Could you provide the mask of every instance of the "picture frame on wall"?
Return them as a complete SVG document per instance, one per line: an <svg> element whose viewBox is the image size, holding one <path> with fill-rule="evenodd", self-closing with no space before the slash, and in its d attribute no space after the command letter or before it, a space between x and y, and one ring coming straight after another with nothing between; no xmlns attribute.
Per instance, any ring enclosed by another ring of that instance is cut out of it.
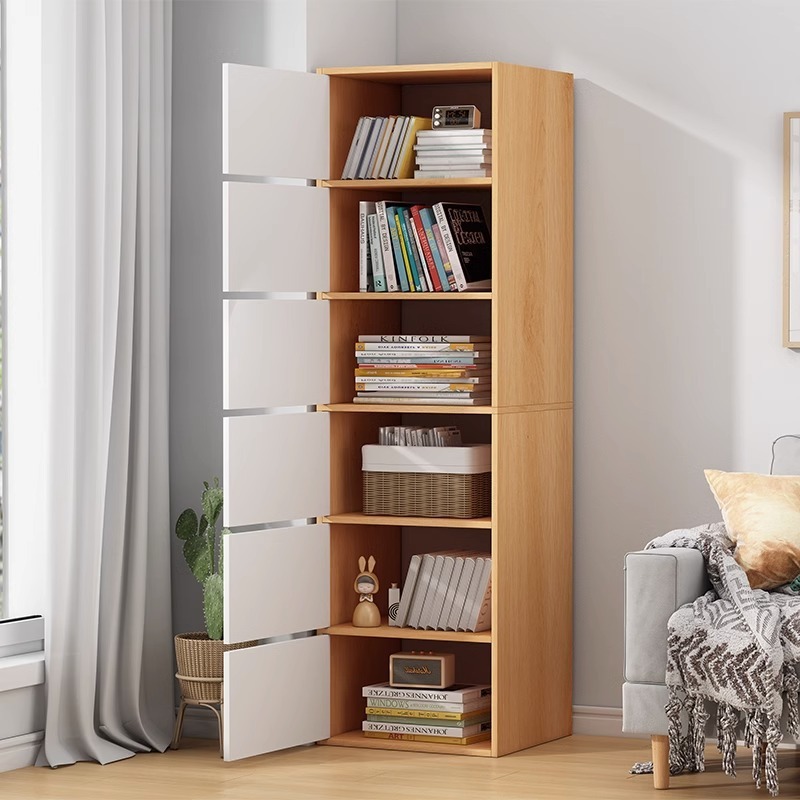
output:
<svg viewBox="0 0 800 800"><path fill-rule="evenodd" d="M784 300L783 323L783 346L789 348L800 349L800 111L784 113Z"/></svg>

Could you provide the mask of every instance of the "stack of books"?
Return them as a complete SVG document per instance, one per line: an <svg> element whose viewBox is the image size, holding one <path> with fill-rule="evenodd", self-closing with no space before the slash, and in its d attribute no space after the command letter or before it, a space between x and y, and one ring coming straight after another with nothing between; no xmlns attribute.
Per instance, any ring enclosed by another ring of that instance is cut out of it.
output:
<svg viewBox="0 0 800 800"><path fill-rule="evenodd" d="M449 447L460 446L462 443L461 430L455 426L445 426L430 428L426 428L414 426L382 426L378 428L379 438L378 444L384 446L420 446Z"/></svg>
<svg viewBox="0 0 800 800"><path fill-rule="evenodd" d="M396 404L488 405L491 401L491 337L462 335L401 335L360 335L355 345L356 366L354 403Z"/></svg>
<svg viewBox="0 0 800 800"><path fill-rule="evenodd" d="M451 292L491 288L491 238L483 208L479 205L442 202L429 206L391 201L359 202L359 291L396 292Z"/></svg>
<svg viewBox="0 0 800 800"><path fill-rule="evenodd" d="M415 146L417 168L413 176L418 179L431 178L453 178L492 177L492 131L488 129L443 129L441 130L420 130L417 135L417 142Z"/></svg>
<svg viewBox="0 0 800 800"><path fill-rule="evenodd" d="M417 132L431 127L431 118L408 116L372 117L364 116L359 119L342 175L342 179L376 179L411 178L413 174L413 144L416 138Z"/></svg>
<svg viewBox="0 0 800 800"><path fill-rule="evenodd" d="M434 689L392 688L386 683L363 686L362 696L366 698L366 720L362 724L364 737L458 745L465 745L490 739L491 732L491 687L487 685L454 686L445 690Z"/></svg>
<svg viewBox="0 0 800 800"><path fill-rule="evenodd" d="M412 556L400 599L396 616L391 622L392 626L407 627L428 630L477 632L491 629L492 583L491 579L492 561L490 554L481 552L456 550L419 554Z"/></svg>

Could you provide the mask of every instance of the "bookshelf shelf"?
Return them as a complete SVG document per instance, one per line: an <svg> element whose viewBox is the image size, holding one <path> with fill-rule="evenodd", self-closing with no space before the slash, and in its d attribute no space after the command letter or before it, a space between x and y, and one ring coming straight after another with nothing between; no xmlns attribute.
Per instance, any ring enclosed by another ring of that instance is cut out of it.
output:
<svg viewBox="0 0 800 800"><path fill-rule="evenodd" d="M319 299L330 300L392 301L440 300L438 301L452 300L467 301L492 300L492 292L437 292L433 293L391 292L329 292L319 293Z"/></svg>
<svg viewBox="0 0 800 800"><path fill-rule="evenodd" d="M468 745L457 745L382 739L365 738L360 730L353 730L329 738L317 743L326 746L353 747L381 750L387 750L484 757L492 757L492 744L490 740Z"/></svg>
<svg viewBox="0 0 800 800"><path fill-rule="evenodd" d="M452 190L465 189L471 190L482 189L492 189L492 177L476 178L396 179L366 179L326 180L320 181L319 185L324 188L369 191L379 190L385 191L427 190L432 189Z"/></svg>
<svg viewBox="0 0 800 800"><path fill-rule="evenodd" d="M476 518L466 519L427 517L414 517L371 515L360 512L351 512L332 515L323 517L322 521L326 523L338 524L416 527L447 528L462 528L491 530L492 524L491 518Z"/></svg>
<svg viewBox="0 0 800 800"><path fill-rule="evenodd" d="M421 414L451 414L455 415L470 414L477 414L490 415L492 411L492 406L457 406L435 405L389 404L371 404L337 403L331 404L318 405L316 410L340 413L379 413L386 414L397 413L408 414L412 413Z"/></svg>
<svg viewBox="0 0 800 800"><path fill-rule="evenodd" d="M356 627L350 623L342 623L318 630L318 633L335 636L377 638L386 639L401 639L419 641L458 642L465 643L492 643L492 630L475 633L471 632L423 630L413 628L389 626L383 617L381 626L373 628Z"/></svg>

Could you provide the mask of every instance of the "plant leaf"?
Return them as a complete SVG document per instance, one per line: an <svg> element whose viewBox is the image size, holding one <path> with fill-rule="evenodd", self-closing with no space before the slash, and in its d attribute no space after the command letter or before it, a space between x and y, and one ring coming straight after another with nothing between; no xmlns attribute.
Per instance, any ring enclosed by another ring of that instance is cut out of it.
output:
<svg viewBox="0 0 800 800"><path fill-rule="evenodd" d="M218 574L210 574L206 580L204 586L204 614L207 632L210 639L215 640L223 639L223 583L222 576Z"/></svg>
<svg viewBox="0 0 800 800"><path fill-rule="evenodd" d="M223 555L224 551L223 546L223 541L224 537L230 534L230 530L227 528L222 528L219 546L218 567L218 571L220 575L224 575L224 559Z"/></svg>
<svg viewBox="0 0 800 800"><path fill-rule="evenodd" d="M193 509L187 508L180 515L176 523L175 531L178 538L185 541L190 539L196 535L198 531L198 521L196 513Z"/></svg>
<svg viewBox="0 0 800 800"><path fill-rule="evenodd" d="M183 551L184 556L191 570L195 577L201 584L205 584L205 582L211 573L212 566L207 545L206 536L198 535L189 539L184 542Z"/></svg>
<svg viewBox="0 0 800 800"><path fill-rule="evenodd" d="M217 485L208 487L202 494L202 506L205 517L207 518L209 527L215 527L223 506L223 489Z"/></svg>

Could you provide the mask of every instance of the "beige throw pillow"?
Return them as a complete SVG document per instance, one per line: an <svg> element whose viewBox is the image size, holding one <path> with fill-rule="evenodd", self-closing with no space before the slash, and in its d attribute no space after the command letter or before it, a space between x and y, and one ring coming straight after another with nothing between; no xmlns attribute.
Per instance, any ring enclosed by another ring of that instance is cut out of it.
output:
<svg viewBox="0 0 800 800"><path fill-rule="evenodd" d="M745 571L752 588L770 589L790 582L800 575L800 476L779 476L744 473L730 473L714 470L705 470L705 476L719 507L730 538L736 543L735 558Z"/></svg>

